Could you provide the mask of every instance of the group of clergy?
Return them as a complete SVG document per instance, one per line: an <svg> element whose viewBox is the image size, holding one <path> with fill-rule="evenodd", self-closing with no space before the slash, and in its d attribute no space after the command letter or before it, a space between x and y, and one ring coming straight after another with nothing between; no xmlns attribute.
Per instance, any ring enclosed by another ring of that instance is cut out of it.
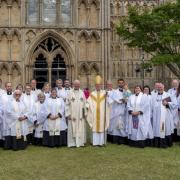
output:
<svg viewBox="0 0 180 180"><path fill-rule="evenodd" d="M30 144L51 147L59 147L63 146L74 147L82 147L86 145L87 137L87 127L89 127L92 133L91 140L93 146L100 147L106 145L107 141L117 144L125 144L131 146L142 148L148 146L165 148L172 146L174 140L180 139L180 84L178 80L172 80L172 89L165 93L163 84L159 82L155 83L154 89L151 93L149 86L144 86L143 89L138 85L134 87L134 92L132 93L123 79L119 79L117 83L118 85L117 89L113 89L112 81L107 81L105 90L102 89L103 85L101 76L97 76L95 80L95 87L88 97L86 97L84 91L80 89L80 80L75 80L72 85L68 79L63 82L60 78L56 82L56 87L52 89L49 83L45 83L41 91L36 88L37 82L33 78L30 83L26 84L24 89L22 85L18 85L15 91L12 90L12 84L9 82L5 83L5 89L0 89L0 146L6 149L20 150L25 148Z"/></svg>

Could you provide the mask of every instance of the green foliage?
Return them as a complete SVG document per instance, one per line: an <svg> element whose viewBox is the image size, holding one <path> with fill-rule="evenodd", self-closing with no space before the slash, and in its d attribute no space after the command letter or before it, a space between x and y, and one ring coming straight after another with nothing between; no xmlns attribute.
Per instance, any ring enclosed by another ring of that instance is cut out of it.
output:
<svg viewBox="0 0 180 180"><path fill-rule="evenodd" d="M176 76L180 77L180 0L177 0L176 3L169 3L156 7L152 11L144 10L144 12L140 13L138 11L135 7L129 7L129 14L127 18L122 19L117 27L117 33L119 34L129 47L137 47L142 49L153 57L149 60L151 65L163 65L163 64L167 65L170 69Z"/></svg>

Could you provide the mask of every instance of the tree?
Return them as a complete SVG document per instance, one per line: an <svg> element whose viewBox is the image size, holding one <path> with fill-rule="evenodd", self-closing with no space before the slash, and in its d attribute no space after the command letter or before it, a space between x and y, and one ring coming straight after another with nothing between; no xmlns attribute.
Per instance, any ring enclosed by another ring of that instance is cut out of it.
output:
<svg viewBox="0 0 180 180"><path fill-rule="evenodd" d="M129 7L129 12L128 16L124 19L120 21L120 22L117 26L117 33L119 34L129 47L137 47L152 55L151 56L151 59L149 59L147 66L165 65L180 79L180 0L178 0L173 3L169 3L158 6L151 10L145 10L140 13L137 9L133 7Z"/></svg>

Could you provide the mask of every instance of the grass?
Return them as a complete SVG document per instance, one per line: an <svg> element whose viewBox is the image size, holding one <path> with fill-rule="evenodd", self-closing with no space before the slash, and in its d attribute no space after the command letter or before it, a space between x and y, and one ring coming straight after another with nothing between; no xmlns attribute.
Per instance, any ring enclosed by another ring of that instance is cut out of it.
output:
<svg viewBox="0 0 180 180"><path fill-rule="evenodd" d="M119 179L126 180L147 180L151 179L160 180L180 180L180 145L176 143L172 148L164 149L149 148L141 149L133 148L123 145L121 146L108 144L106 147L100 148L90 146L78 149L74 148L57 148L49 149L51 148L29 146L27 150L14 152L15 151L0 149L0 180L30 180L28 179L39 180L77 180L115 180Z"/></svg>

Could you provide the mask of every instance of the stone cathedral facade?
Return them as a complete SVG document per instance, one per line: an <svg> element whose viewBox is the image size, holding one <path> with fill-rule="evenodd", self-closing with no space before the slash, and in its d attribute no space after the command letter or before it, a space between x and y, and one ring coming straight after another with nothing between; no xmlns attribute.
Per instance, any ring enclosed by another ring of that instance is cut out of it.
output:
<svg viewBox="0 0 180 180"><path fill-rule="evenodd" d="M94 79L97 74L102 75L104 81L111 80L115 84L118 78L126 79L131 87L135 84L140 84L142 79L140 73L134 71L141 62L141 51L134 48L128 48L116 33L115 27L119 20L127 15L129 5L138 7L140 11L144 8L152 8L159 5L162 2L158 0L0 0L0 78L4 83L8 81L12 82L14 88L19 83L24 85L33 78L37 79L39 88L46 82L50 82L53 86L56 79L60 78L64 79L67 78L71 80L80 79L82 83L82 87L92 87L94 83ZM145 83L152 85L155 80L164 80L167 84L172 76L171 72L166 73L167 79L164 74L164 67L159 68L154 68L152 72L145 73ZM148 54L145 54L145 59L148 59Z"/></svg>

